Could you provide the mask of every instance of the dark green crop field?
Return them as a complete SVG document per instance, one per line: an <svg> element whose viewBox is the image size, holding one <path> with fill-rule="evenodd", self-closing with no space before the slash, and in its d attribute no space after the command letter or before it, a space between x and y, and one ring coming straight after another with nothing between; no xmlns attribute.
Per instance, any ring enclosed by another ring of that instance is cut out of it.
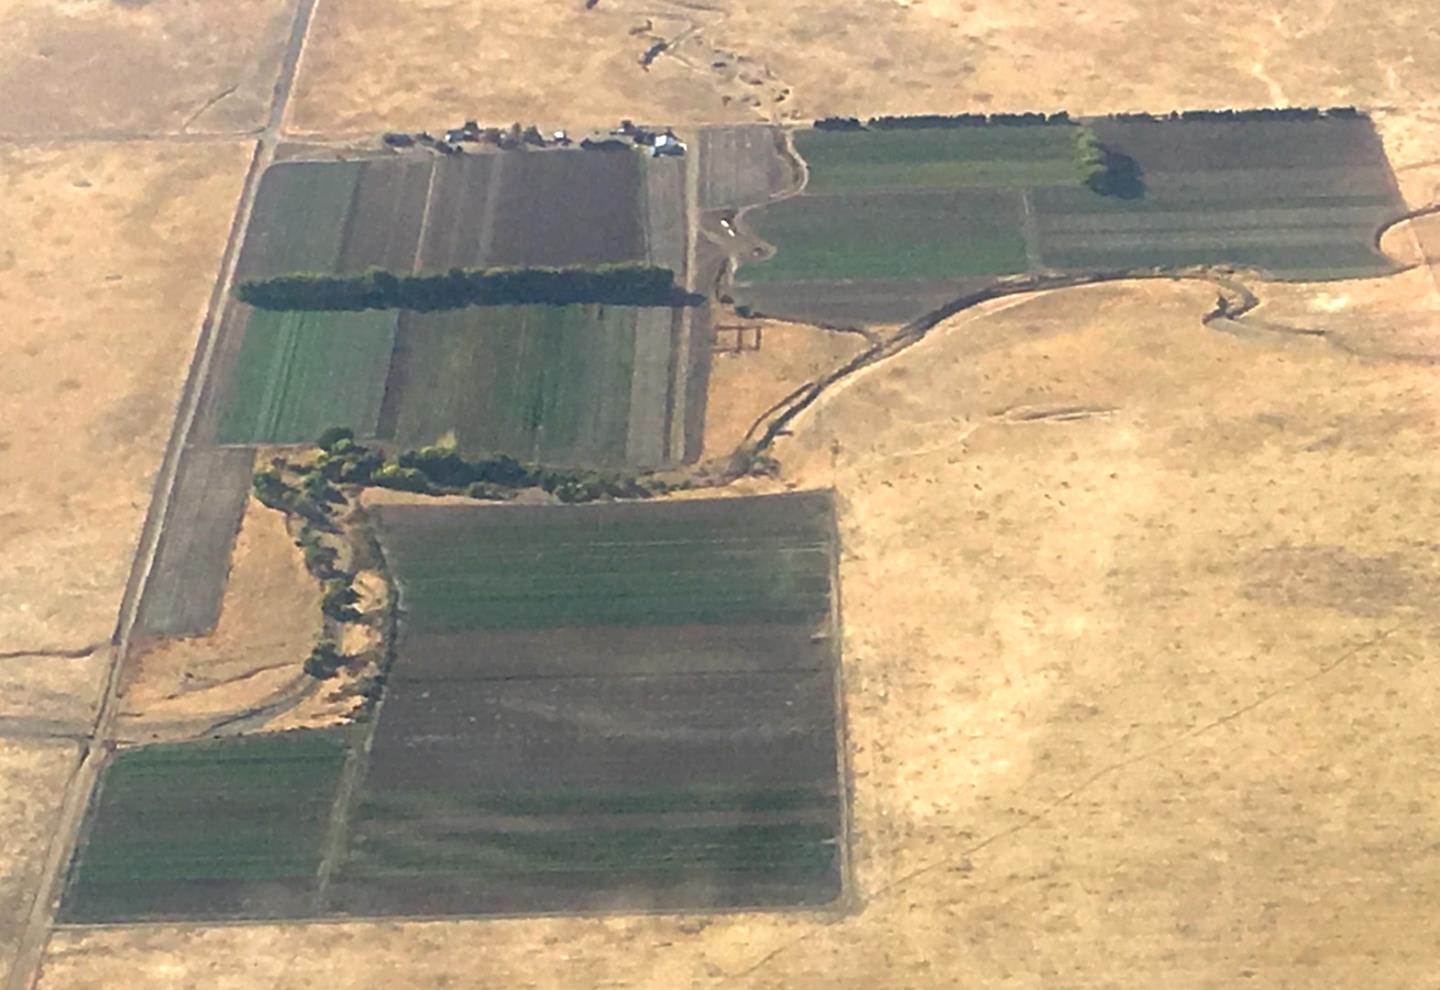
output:
<svg viewBox="0 0 1440 990"><path fill-rule="evenodd" d="M1026 247L1022 229L1023 206L1019 194L1001 190L850 194L843 196L803 196L779 202L753 216L754 231L779 249L772 259L744 267L746 283L765 285L774 283L873 279L906 280L951 279L968 276L1008 274L1026 270Z"/></svg>
<svg viewBox="0 0 1440 990"><path fill-rule="evenodd" d="M397 318L395 312L285 312L249 310L243 341L224 394L217 431L221 443L295 443L312 441L327 426L349 425L360 436L374 436L394 345Z"/></svg>
<svg viewBox="0 0 1440 990"><path fill-rule="evenodd" d="M1127 196L1102 195L1085 186L1075 159L1076 126L971 126L908 130L799 131L794 142L810 171L804 192L745 214L745 223L777 250L773 257L751 259L736 273L736 300L768 315L840 325L897 322L918 317L942 302L975 290L974 279L1030 272L1121 272L1208 265L1254 268L1277 279L1314 280L1378 276L1397 268L1375 248L1375 232L1404 209L1372 121L1361 117L1302 120L1202 121L1093 121L1089 126L1109 151L1134 163L1139 181L1126 184ZM844 299L857 301L847 314Z"/></svg>
<svg viewBox="0 0 1440 990"><path fill-rule="evenodd" d="M312 913L323 844L346 751L340 740L322 733L302 732L213 742L145 747L118 753L105 770L86 827L86 838L71 868L60 916L71 923L178 917L291 917Z"/></svg>
<svg viewBox="0 0 1440 990"><path fill-rule="evenodd" d="M830 540L823 508L807 502L725 501L643 506L597 506L568 513L506 507L435 513L389 506L382 512L389 550L400 581L409 627L416 632L561 626L656 625L816 621L824 615L829 599Z"/></svg>

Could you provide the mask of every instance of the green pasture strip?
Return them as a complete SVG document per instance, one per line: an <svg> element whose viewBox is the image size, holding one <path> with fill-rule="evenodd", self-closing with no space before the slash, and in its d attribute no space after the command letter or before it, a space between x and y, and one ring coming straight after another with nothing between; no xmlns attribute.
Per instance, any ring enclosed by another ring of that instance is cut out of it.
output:
<svg viewBox="0 0 1440 990"><path fill-rule="evenodd" d="M1075 145L1078 128L1072 125L1018 126L989 126L909 130L844 132L807 130L795 134L796 148L810 169L806 192L817 193L872 189L926 189L972 187L1010 187L1075 184L1081 180Z"/></svg>
<svg viewBox="0 0 1440 990"><path fill-rule="evenodd" d="M403 446L419 447L453 435L462 451L471 454L506 453L523 460L574 466L620 466L624 462L635 332L635 311L629 308L590 306L515 306L471 309L414 317L406 328L408 378L400 396L394 439Z"/></svg>
<svg viewBox="0 0 1440 990"><path fill-rule="evenodd" d="M909 195L881 194L803 196L782 201L749 215L755 231L777 249L772 259L742 266L738 281L755 284L863 279L940 279L1018 273L1027 269L1021 202L1017 194L1001 192L934 192Z"/></svg>
<svg viewBox="0 0 1440 990"><path fill-rule="evenodd" d="M702 812L778 812L834 808L837 799L833 787L800 784L781 786L695 784L665 788L556 788L439 794L427 791L367 795L358 808L354 820L386 825L410 825L438 815L477 813L523 816L566 815L621 815Z"/></svg>
<svg viewBox="0 0 1440 990"><path fill-rule="evenodd" d="M67 892L67 913L85 917L124 916L149 910L144 887L191 881L197 883L311 881L318 870L323 835L346 754L344 744L329 734L291 733L269 737L242 737L215 742L146 747L119 753L105 772ZM132 902L114 891L117 884L137 887Z"/></svg>
<svg viewBox="0 0 1440 990"><path fill-rule="evenodd" d="M296 443L310 441L328 426L349 426L361 437L374 435L394 344L397 316L392 312L284 312L251 310L240 352L225 395L217 437L224 443Z"/></svg>
<svg viewBox="0 0 1440 990"><path fill-rule="evenodd" d="M330 272L336 269L362 163L354 162L284 163L271 168L264 181L277 183L276 196L264 197L250 223L251 236L263 236L266 244L260 267L266 272Z"/></svg>
<svg viewBox="0 0 1440 990"><path fill-rule="evenodd" d="M689 538L623 541L557 543L540 538L532 546L496 544L486 530L447 530L449 540L430 532L396 542L393 562L402 585L403 605L413 629L426 632L484 628L536 628L591 625L666 625L705 622L803 622L824 614L829 609L830 553L827 543L813 536L791 536L791 545L774 545L738 534L722 535L701 524L692 528Z"/></svg>

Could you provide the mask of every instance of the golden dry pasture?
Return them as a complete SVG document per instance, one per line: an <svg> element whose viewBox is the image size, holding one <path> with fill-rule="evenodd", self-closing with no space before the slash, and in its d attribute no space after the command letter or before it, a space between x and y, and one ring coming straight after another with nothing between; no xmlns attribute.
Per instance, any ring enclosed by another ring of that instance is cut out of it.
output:
<svg viewBox="0 0 1440 990"><path fill-rule="evenodd" d="M859 987L1244 986L1419 987L1432 975L1440 875L1425 853L1440 841L1434 714L1440 680L1425 658L1440 647L1440 566L1433 557L1440 422L1429 363L1357 356L1324 339L1201 326L1214 292L1200 284L1126 283L1006 301L953 319L916 346L844 384L803 416L777 450L785 470L778 486L835 486L841 505L845 699L852 781L854 903L842 912L402 924L62 932L53 939L42 988L88 990L140 973L151 987L365 987L382 971L394 987ZM1350 318L1374 337L1384 309L1357 305Z"/></svg>
<svg viewBox="0 0 1440 990"><path fill-rule="evenodd" d="M522 120L573 126L609 125L621 117L685 123L764 119L803 120L823 115L1057 109L1080 113L1238 106L1315 105L1415 106L1434 99L1440 88L1440 26L1421 4L1390 6L1382 16L1362 5L1335 2L1102 0L1087 4L1018 0L796 0L718 0L703 5L651 0L601 0L589 11L580 0L540 5L524 0L322 0L301 70L292 122L300 132L365 133L389 128L438 127L470 117L494 123ZM639 60L660 39L670 46L645 70Z"/></svg>
<svg viewBox="0 0 1440 990"><path fill-rule="evenodd" d="M264 124L294 12L295 0L236 0L219 4L202 0L0 0L0 135L84 137L95 133L232 132L255 130Z"/></svg>
<svg viewBox="0 0 1440 990"><path fill-rule="evenodd" d="M0 651L82 650L111 637L150 497L253 146L237 142L181 145L148 143L0 149L0 227L11 234L0 246L0 317L6 329L0 373L0 449L3 453L6 494L0 525L7 565L0 572Z"/></svg>

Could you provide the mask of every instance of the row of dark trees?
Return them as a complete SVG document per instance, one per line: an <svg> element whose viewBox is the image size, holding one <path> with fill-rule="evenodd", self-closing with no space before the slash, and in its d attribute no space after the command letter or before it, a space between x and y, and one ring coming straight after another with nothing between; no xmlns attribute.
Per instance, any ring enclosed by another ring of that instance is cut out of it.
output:
<svg viewBox="0 0 1440 990"><path fill-rule="evenodd" d="M356 274L295 273L242 281L236 288L237 297L247 304L268 310L344 310L399 309L430 311L477 305L537 304L559 305L585 303L637 306L668 306L694 304L696 299L676 284L672 269L639 264L614 264L591 267L546 268L542 267L475 269L453 268L443 273L395 273L378 269Z"/></svg>
<svg viewBox="0 0 1440 990"><path fill-rule="evenodd" d="M903 116L877 116L865 121L855 117L832 116L816 120L813 125L816 129L836 131L950 128L993 125L1032 126L1068 123L1072 120L1066 111L1049 114L1035 112L982 114L967 113L951 115L931 114Z"/></svg>
<svg viewBox="0 0 1440 990"><path fill-rule="evenodd" d="M1054 113L998 113L988 114L966 113L951 115L932 114L872 117L867 122L855 117L832 116L816 120L813 125L816 129L834 131L943 128L1001 125L1020 126L1050 125L1072 123L1073 119L1065 110ZM1168 114L1132 113L1116 113L1104 118L1124 122L1290 120L1312 120L1324 118L1356 119L1365 115L1353 105L1328 108L1271 108L1174 111Z"/></svg>

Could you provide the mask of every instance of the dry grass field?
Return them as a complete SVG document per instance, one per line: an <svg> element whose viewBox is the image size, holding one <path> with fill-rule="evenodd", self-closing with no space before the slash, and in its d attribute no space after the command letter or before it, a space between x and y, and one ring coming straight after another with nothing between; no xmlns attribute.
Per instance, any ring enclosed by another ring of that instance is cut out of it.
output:
<svg viewBox="0 0 1440 990"><path fill-rule="evenodd" d="M744 441L747 433L758 419L800 384L815 380L860 352L868 341L859 334L830 331L806 325L770 320L744 320L727 314L720 322L748 328L742 331L722 330L709 375L702 460L728 456ZM731 349L739 337L741 349Z"/></svg>
<svg viewBox="0 0 1440 990"><path fill-rule="evenodd" d="M241 0L231 3L208 3L203 0L0 0L0 92L7 96L0 107L0 135L79 136L93 132L245 131L262 126L294 12L294 0Z"/></svg>
<svg viewBox="0 0 1440 990"><path fill-rule="evenodd" d="M7 329L0 350L0 446L7 469L5 507L0 512L0 544L6 549L6 566L0 573L0 652L83 649L107 640L113 631L133 552L232 216L251 150L250 144L76 145L64 149L0 149L0 227L12 234L0 248L0 318Z"/></svg>
<svg viewBox="0 0 1440 990"><path fill-rule="evenodd" d="M59 741L25 741L0 739L0 977L4 976L32 902L66 785L78 761L78 748L74 743Z"/></svg>
<svg viewBox="0 0 1440 990"><path fill-rule="evenodd" d="M845 384L805 415L779 449L783 486L835 486L841 503L846 699L853 792L854 910L842 915L791 914L231 929L62 932L53 939L42 988L102 988L131 973L155 987L368 987L379 972L395 987L870 987L1233 986L1422 987L1432 974L1440 875L1423 853L1440 840L1433 717L1440 679L1423 661L1440 645L1440 566L1434 562L1437 414L1427 364L1358 357L1321 338L1206 329L1197 320L1214 298L1206 285L1131 284L1052 293L959 316L913 348Z"/></svg>
<svg viewBox="0 0 1440 990"><path fill-rule="evenodd" d="M722 0L701 6L657 0L602 0L589 12L581 2L538 5L524 0L429 0L400 4L372 0L324 0L302 66L293 123L301 131L373 132L386 127L435 126L473 116L500 123L515 119L579 126L613 122L620 117L684 122L806 118L828 114L1063 108L1079 113L1217 106L1341 104L1415 105L1440 89L1440 28L1419 3L1388 8L1383 18L1363 6L1338 2L1101 0L1084 5L1033 0L804 0L780 5L768 0ZM672 44L646 71L638 62L657 37Z"/></svg>

